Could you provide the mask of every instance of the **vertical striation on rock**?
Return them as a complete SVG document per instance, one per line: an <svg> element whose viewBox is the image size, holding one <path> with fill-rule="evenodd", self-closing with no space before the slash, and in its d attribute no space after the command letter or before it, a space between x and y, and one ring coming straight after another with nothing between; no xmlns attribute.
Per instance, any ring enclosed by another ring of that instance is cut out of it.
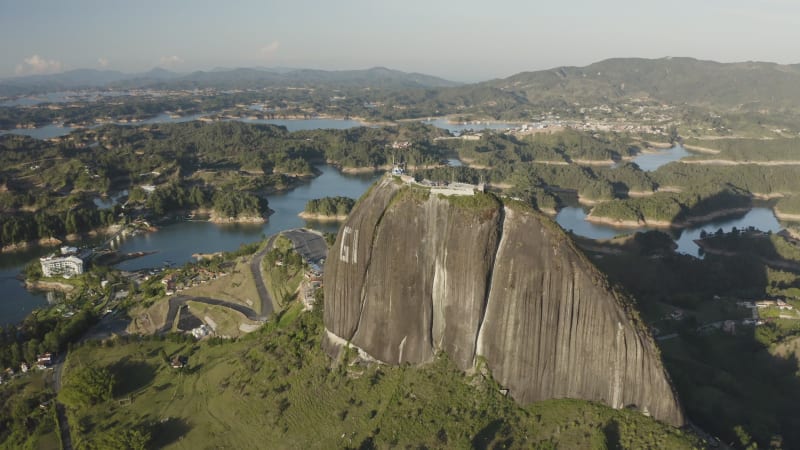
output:
<svg viewBox="0 0 800 450"><path fill-rule="evenodd" d="M497 198L484 193L469 197L440 197L420 187L405 186L386 176L358 203L340 232L326 262L325 301L326 349L333 355L342 342L349 342L373 358L389 364L429 362L439 350L446 352L464 371L474 366L483 357L496 380L523 404L550 398L577 398L602 402L616 408L634 406L669 424L682 425L685 418L651 337L617 292L610 288L602 275L572 244L568 237L546 217L525 208L504 206Z"/></svg>

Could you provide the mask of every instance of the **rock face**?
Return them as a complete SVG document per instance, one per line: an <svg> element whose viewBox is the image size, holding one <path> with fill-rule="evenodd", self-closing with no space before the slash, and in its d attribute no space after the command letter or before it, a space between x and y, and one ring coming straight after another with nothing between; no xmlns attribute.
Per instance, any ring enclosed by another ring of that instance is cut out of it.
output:
<svg viewBox="0 0 800 450"><path fill-rule="evenodd" d="M430 362L438 351L445 351L462 370L469 370L484 359L496 380L523 404L545 399L570 397L602 402L617 409L631 405L666 423L678 426L686 422L655 345L634 311L551 220L525 207L503 203L490 194L444 197L385 177L358 203L340 231L326 261L325 290L325 349L334 357L343 344L357 347L363 355L389 364Z"/></svg>

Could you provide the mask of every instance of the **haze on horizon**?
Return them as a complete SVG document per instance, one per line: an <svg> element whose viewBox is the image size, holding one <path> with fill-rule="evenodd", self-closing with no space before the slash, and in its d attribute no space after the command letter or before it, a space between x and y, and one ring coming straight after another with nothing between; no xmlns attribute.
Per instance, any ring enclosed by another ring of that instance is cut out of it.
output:
<svg viewBox="0 0 800 450"><path fill-rule="evenodd" d="M225 67L285 67L336 70L382 66L409 72L420 72L453 80L469 82L509 76L519 72L568 65L580 66L611 57L643 57L686 56L723 62L753 60L792 63L800 62L800 4L786 0L710 0L701 4L684 0L656 4L631 0L573 0L540 4L515 0L489 4L475 0L382 2L351 0L336 2L309 1L237 0L223 3L182 0L167 1L35 0L0 0L0 78L87 68L139 72L158 67L180 72Z"/></svg>

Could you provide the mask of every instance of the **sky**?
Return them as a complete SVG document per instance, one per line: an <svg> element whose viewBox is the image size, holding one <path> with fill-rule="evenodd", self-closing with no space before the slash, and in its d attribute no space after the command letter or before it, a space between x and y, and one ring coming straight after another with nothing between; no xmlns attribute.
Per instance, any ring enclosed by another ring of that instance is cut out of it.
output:
<svg viewBox="0 0 800 450"><path fill-rule="evenodd" d="M602 0L513 1L505 0L393 0L222 0L0 0L0 78L85 68L140 72L156 67L182 72L220 67L281 67L341 70L381 66L409 72L420 72L457 81L470 82L509 76L519 72L563 66L581 66L612 57L646 57L686 56L723 62L755 60L783 63L800 63L800 2L789 0Z"/></svg>

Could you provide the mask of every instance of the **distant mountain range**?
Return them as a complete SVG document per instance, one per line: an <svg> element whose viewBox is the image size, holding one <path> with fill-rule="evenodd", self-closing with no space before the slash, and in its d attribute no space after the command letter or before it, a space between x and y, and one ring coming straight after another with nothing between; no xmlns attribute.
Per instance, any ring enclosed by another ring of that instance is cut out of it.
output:
<svg viewBox="0 0 800 450"><path fill-rule="evenodd" d="M723 63L686 58L643 59L639 58L616 58L602 61L583 67L561 67L545 70L521 73L505 78L473 84L461 84L429 75L410 73L379 67L363 70L334 71L288 68L217 68L189 73L177 73L158 68L143 73L127 74L119 72L82 69L57 74L22 77L0 80L0 95L19 95L69 89L94 88L128 89L132 88L183 89L205 88L240 89L276 87L372 88L394 91L417 92L411 97L422 103L438 104L444 110L478 107L491 114L526 110L533 106L540 108L613 103L641 98L673 104L682 104L745 112L779 111L800 109L800 66L761 62Z"/></svg>
<svg viewBox="0 0 800 450"><path fill-rule="evenodd" d="M158 68L142 73L128 74L117 71L105 70L81 69L55 74L26 76L0 80L0 95L8 96L76 89L107 88L139 88L184 89L201 88L238 89L272 87L367 87L387 89L422 88L438 88L456 86L460 84L433 76L416 73L410 73L379 67L369 69L359 70L327 71L323 70L276 68L239 68L235 69L217 68L207 71L197 71L186 74L177 73Z"/></svg>
<svg viewBox="0 0 800 450"><path fill-rule="evenodd" d="M763 107L800 107L800 65L782 65L764 62L721 63L687 58L642 59L638 58L614 58L595 63L585 67L561 67L548 70L520 73L506 78L455 89L468 94L471 88L499 90L505 96L509 96L531 103L566 102L579 102L585 104L643 97L674 104L681 103L703 106L714 106L729 109L759 109Z"/></svg>

